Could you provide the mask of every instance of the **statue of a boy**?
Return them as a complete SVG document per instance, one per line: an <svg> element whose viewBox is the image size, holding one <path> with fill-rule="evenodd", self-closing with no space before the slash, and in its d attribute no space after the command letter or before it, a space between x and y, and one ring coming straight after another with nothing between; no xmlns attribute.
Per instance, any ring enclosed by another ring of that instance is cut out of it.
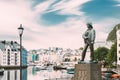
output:
<svg viewBox="0 0 120 80"><path fill-rule="evenodd" d="M81 61L85 61L84 60L88 46L89 46L90 50L90 56L91 60L89 61L94 61L94 44L96 33L94 29L93 28L92 24L90 23L85 24L87 25L87 29L83 35L82 36L84 40L85 44L84 49L83 47L82 57Z"/></svg>

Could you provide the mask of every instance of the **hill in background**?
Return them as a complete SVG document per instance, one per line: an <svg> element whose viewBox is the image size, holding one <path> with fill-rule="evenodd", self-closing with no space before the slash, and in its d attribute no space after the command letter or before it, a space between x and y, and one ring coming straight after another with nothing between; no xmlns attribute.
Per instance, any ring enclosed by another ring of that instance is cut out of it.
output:
<svg viewBox="0 0 120 80"><path fill-rule="evenodd" d="M107 41L115 41L116 39L116 30L119 29L120 29L120 24L117 24L109 34L107 38Z"/></svg>

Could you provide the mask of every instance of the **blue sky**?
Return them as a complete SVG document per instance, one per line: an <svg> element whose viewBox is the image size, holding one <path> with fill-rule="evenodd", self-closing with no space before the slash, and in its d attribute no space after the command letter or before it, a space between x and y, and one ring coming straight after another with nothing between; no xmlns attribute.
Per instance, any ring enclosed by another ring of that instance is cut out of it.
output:
<svg viewBox="0 0 120 80"><path fill-rule="evenodd" d="M0 11L1 9L0 19L1 23L0 24L1 27L0 32L0 39L2 40L6 40L11 41L11 40L19 42L19 38L17 29L21 23L22 24L23 24L24 29L23 38L23 45L26 49L30 50L31 49L35 49L53 47L58 47L76 49L80 48L80 47L84 46L84 41L83 43L82 35L86 29L86 23L88 22L92 22L93 26L96 31L96 42L99 41L105 41L109 32L113 29L113 27L119 23L120 23L120 0L0 0Z"/></svg>
<svg viewBox="0 0 120 80"><path fill-rule="evenodd" d="M94 0L85 4L84 5L82 9L83 12L84 10L85 14L86 15L87 15L96 20L99 20L100 18L100 20L104 18L114 17L112 18L117 17L115 18L120 17L119 13L120 11L120 6L115 6L119 4L119 3L113 0Z"/></svg>

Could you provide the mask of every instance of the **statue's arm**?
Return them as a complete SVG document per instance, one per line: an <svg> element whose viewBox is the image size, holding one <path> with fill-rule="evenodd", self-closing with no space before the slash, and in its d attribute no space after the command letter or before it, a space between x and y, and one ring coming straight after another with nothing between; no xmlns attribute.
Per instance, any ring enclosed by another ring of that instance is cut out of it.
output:
<svg viewBox="0 0 120 80"><path fill-rule="evenodd" d="M91 33L92 37L91 35L91 43L94 43L96 35L96 33L94 29L93 29Z"/></svg>
<svg viewBox="0 0 120 80"><path fill-rule="evenodd" d="M87 39L88 38L88 34L86 30L85 32L82 36L83 39Z"/></svg>

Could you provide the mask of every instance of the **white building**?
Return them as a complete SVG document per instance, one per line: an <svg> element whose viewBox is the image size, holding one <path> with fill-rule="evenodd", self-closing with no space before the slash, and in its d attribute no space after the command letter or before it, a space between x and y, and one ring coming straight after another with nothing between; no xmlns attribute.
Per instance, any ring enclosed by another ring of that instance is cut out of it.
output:
<svg viewBox="0 0 120 80"><path fill-rule="evenodd" d="M116 33L117 37L117 65L120 65L120 29L117 29Z"/></svg>
<svg viewBox="0 0 120 80"><path fill-rule="evenodd" d="M16 42L11 41L7 41L3 40L5 41L0 41L0 66L7 67L11 67L20 66L20 45ZM27 57L26 59L27 55L27 51L26 50L22 48L22 65L26 66L27 64Z"/></svg>
<svg viewBox="0 0 120 80"><path fill-rule="evenodd" d="M116 30L117 42L117 66L118 72L120 75L120 29L117 28Z"/></svg>
<svg viewBox="0 0 120 80"><path fill-rule="evenodd" d="M29 54L33 54L28 56L31 57L30 59L29 57L29 62L32 60L35 60L35 63L37 61L38 63L42 63L41 62L45 64L45 63L58 64L59 64L65 60L65 58L70 58L72 62L73 61L76 60L74 59L80 60L81 56L80 53L81 55L81 50L77 50L65 49L57 47L49 47L49 49L40 49L35 51L38 51L34 54L35 53L31 53L33 52L31 51L28 52ZM32 56L36 54L39 54L38 57L39 55L39 59L38 60L34 59L33 59L34 57Z"/></svg>

